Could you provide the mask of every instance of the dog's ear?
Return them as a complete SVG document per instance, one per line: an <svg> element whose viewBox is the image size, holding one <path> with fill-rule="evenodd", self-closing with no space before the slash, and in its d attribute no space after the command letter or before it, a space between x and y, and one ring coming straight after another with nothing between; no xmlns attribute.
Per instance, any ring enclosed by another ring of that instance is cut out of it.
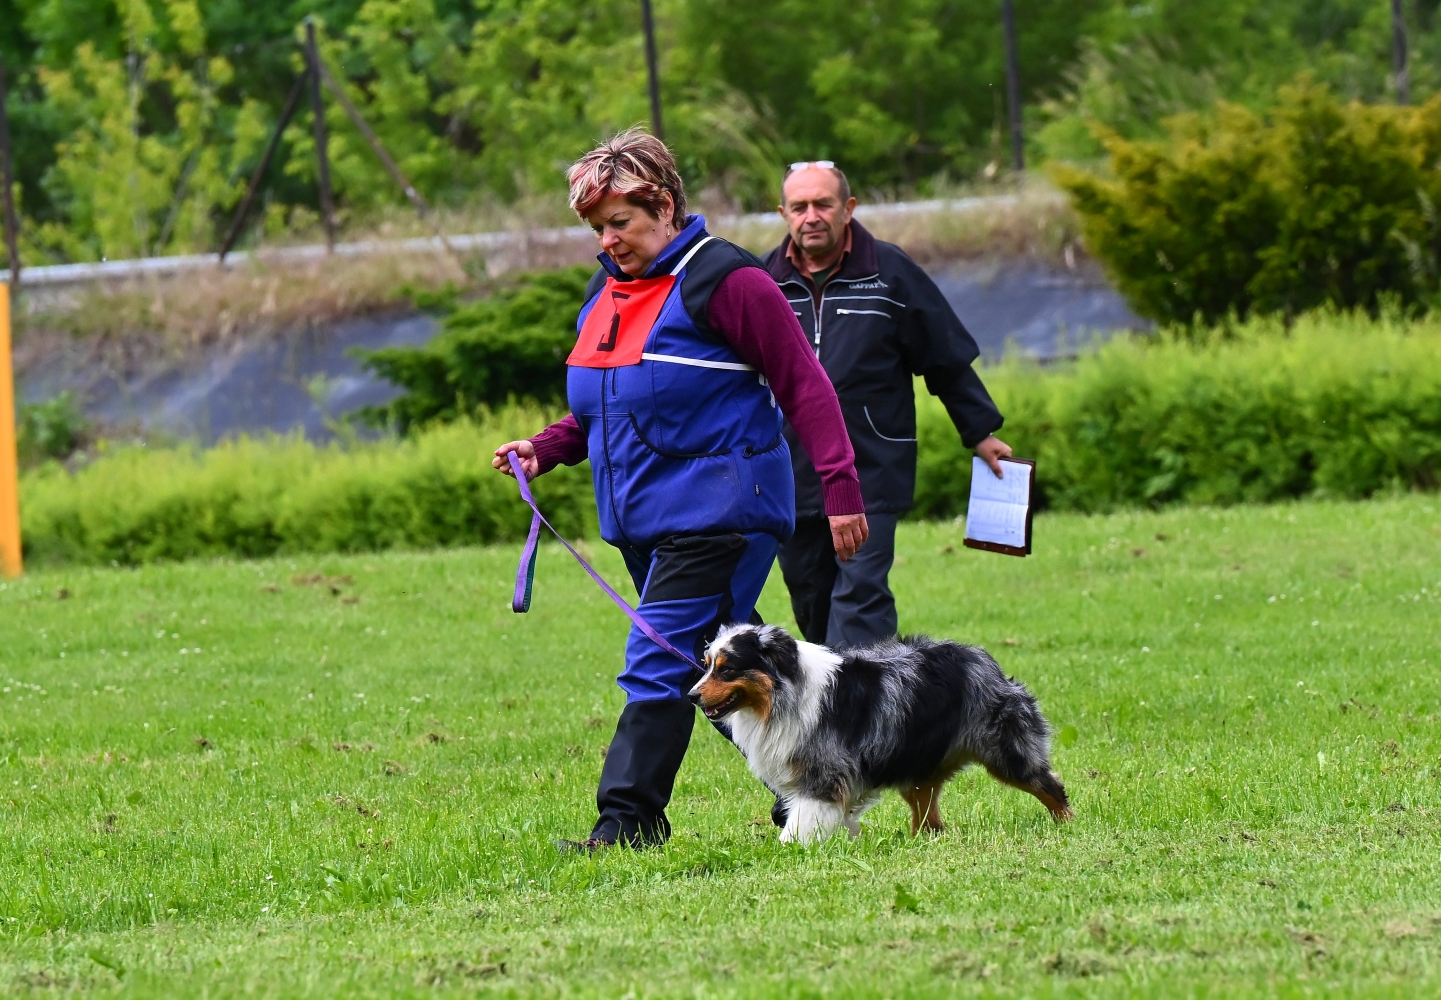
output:
<svg viewBox="0 0 1441 1000"><path fill-rule="evenodd" d="M790 678L796 676L799 668L799 650L795 640L782 627L771 625L764 625L756 627L756 633L761 655L775 676Z"/></svg>

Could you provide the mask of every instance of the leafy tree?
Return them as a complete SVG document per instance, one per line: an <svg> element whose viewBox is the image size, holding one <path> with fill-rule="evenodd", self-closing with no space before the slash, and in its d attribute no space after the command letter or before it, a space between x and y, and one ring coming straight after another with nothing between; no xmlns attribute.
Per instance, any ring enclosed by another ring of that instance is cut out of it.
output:
<svg viewBox="0 0 1441 1000"><path fill-rule="evenodd" d="M0 39L12 85L10 102L27 253L74 258L212 247L300 67L296 25L314 14L328 63L410 179L434 202L561 191L563 166L604 135L649 117L639 6L634 0L161 0L0 0ZM756 209L771 204L784 162L825 157L839 160L862 190L928 185L938 175L964 176L1004 154L1003 48L997 0L656 0L667 133L693 192L709 186ZM1035 154L1073 161L1102 156L1094 124L1127 139L1161 140L1165 118L1225 99L1264 116L1283 83L1304 67L1344 98L1386 99L1389 92L1389 11L1375 0L1161 0L1142 5L1116 0L1017 0L1023 82ZM339 107L328 108L335 182L343 210L364 213L404 199ZM274 217L316 201L309 109L301 109L266 185ZM1441 86L1439 0L1410 0L1413 92L1424 97Z"/></svg>
<svg viewBox="0 0 1441 1000"><path fill-rule="evenodd" d="M140 72L142 86L133 112L96 100L91 72L115 64L143 66L159 59L184 68L204 84L214 104L208 143L218 148L229 181L246 175L294 79L292 27L309 12L320 12L333 24L348 25L362 0L208 0L196 5L204 48L201 57L183 50L184 34L171 23L170 6L160 0L131 4L109 0L0 0L0 47L5 53L18 194L23 217L22 252L32 264L74 251L83 260L100 252L98 239L69 178L55 175L60 143L69 143L73 159L83 151L99 152L101 147L72 139L83 126L94 134L114 128L119 113L138 137L157 136L170 145L177 127L176 102L164 80ZM313 201L313 191L276 170L269 179L280 201ZM172 228L192 245L212 249L224 219L212 219L205 239L187 231L188 221L184 205ZM198 72L197 59L222 58L230 71L206 77ZM53 95L45 81L58 73L68 74L75 94ZM145 7L154 28L135 44L134 18L146 19ZM448 8L463 5L466 0L437 0ZM150 229L158 237L163 218ZM46 221L55 225L39 232Z"/></svg>
<svg viewBox="0 0 1441 1000"><path fill-rule="evenodd" d="M468 31L461 17L443 15L434 0L366 0L341 36L320 30L322 56L409 181L430 200L453 198L473 190L479 182L473 134L454 106L456 89L465 72L462 43ZM403 195L337 101L330 100L326 109L333 188L351 207L361 209L403 201ZM316 165L312 125L307 108L286 131L290 152L285 171L314 184ZM292 55L294 74L304 70L298 49ZM302 30L295 29L296 40L304 39Z"/></svg>
<svg viewBox="0 0 1441 1000"><path fill-rule="evenodd" d="M216 145L219 106L214 89L230 80L233 70L223 57L206 55L203 25L195 0L167 0L163 21L144 0L118 0L125 31L126 59L104 57L89 41L80 45L69 70L41 70L40 77L52 106L78 125L57 147L57 159L45 182L53 199L67 209L68 224L45 223L37 238L72 259L139 256L166 251L207 248L212 237L210 215L215 208L232 205L240 193L227 168L230 161L248 154L247 146L263 135L257 106L249 102L229 116L234 130L225 146ZM147 101L164 102L173 125L165 134L141 128ZM156 49L153 41L163 27L175 38L179 58L171 59Z"/></svg>
<svg viewBox="0 0 1441 1000"><path fill-rule="evenodd" d="M444 18L432 0L366 0L345 35L324 44L328 64L344 69L349 94L411 181L432 200L460 200L481 189L507 199L535 191L564 191L564 167L605 135L650 117L638 7L632 0L606 0L582 5L570 0L492 0L480 6L468 29L459 18ZM682 171L694 188L716 182L744 199L769 190L779 169L767 124L741 96L694 64L688 51L669 45L664 75L667 137L678 151ZM340 107L327 109L336 187L352 205L367 206L400 200L399 193ZM314 163L310 123L304 115L288 132L292 153L288 169L294 176L313 179ZM661 7L663 42L671 31L671 9Z"/></svg>
<svg viewBox="0 0 1441 1000"><path fill-rule="evenodd" d="M1164 133L1163 122L1175 113L1207 109L1222 99L1262 112L1275 104L1279 89L1303 70L1344 98L1371 101L1392 100L1390 8L1372 0L1154 0L1143 5L1111 4L1089 21L1080 56L1065 73L1068 85L1046 104L1038 144L1051 157L1083 161L1103 153L1087 123L1098 123L1128 138L1160 138ZM1441 88L1441 28L1437 16L1438 0L1415 0L1407 5L1412 95L1423 100Z"/></svg>
<svg viewBox="0 0 1441 1000"><path fill-rule="evenodd" d="M687 0L685 42L691 50L703 53L715 72L762 111L780 138L779 150L787 160L831 157L841 162L859 185L883 187L922 180L942 171L964 174L1001 153L1004 116L1004 54L999 5L992 0ZM1088 23L1112 6L1111 0L1017 0L1017 16L1023 85L1027 94L1044 94L1061 84Z"/></svg>

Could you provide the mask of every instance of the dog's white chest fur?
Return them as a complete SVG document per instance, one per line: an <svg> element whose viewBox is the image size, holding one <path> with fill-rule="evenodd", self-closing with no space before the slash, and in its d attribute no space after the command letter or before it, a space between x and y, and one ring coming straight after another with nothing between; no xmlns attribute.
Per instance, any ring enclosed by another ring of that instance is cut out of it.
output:
<svg viewBox="0 0 1441 1000"><path fill-rule="evenodd" d="M810 738L817 726L823 701L829 691L841 658L823 646L798 642L800 674L799 682L775 693L769 718L763 721L749 707L738 710L729 719L734 741L744 754L753 773L763 782L783 796L794 791L800 776L796 765L797 751Z"/></svg>

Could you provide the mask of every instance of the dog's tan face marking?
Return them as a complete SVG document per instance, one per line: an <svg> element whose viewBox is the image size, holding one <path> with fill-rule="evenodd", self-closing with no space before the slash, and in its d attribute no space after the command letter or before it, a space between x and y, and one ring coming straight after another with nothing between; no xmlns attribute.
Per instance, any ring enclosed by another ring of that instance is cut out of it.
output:
<svg viewBox="0 0 1441 1000"><path fill-rule="evenodd" d="M725 653L719 653L713 658L707 656L708 674L697 689L700 699L699 706L708 718L715 719L741 708L749 708L763 721L768 719L772 705L773 683L768 675L758 671L736 671L728 668Z"/></svg>

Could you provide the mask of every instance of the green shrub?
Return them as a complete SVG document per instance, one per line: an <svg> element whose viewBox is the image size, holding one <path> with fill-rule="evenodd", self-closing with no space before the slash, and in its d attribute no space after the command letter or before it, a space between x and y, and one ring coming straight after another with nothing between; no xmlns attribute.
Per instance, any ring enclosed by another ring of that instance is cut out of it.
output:
<svg viewBox="0 0 1441 1000"><path fill-rule="evenodd" d="M254 557L286 552L339 552L481 544L524 537L530 518L513 481L490 468L490 456L498 443L540 430L549 415L533 408L512 408L478 423L467 419L400 442L391 440L349 448L313 445L299 438L243 439L206 450L125 448L108 453L73 474L54 464L27 474L22 481L22 518L27 556L37 561L132 564L210 556ZM557 469L537 483L536 493L553 525L570 535L585 535L594 521L588 466Z"/></svg>
<svg viewBox="0 0 1441 1000"><path fill-rule="evenodd" d="M65 391L44 402L20 405L17 412L17 444L20 463L25 466L35 465L48 460L64 460L82 447L92 432L72 393Z"/></svg>
<svg viewBox="0 0 1441 1000"><path fill-rule="evenodd" d="M1254 319L1224 338L1214 335L1197 344L1172 334L1155 340L1119 338L1068 366L1047 369L1013 359L984 372L986 381L1007 420L1001 435L1020 455L1038 460L1038 482L1050 506L1089 511L1119 506L1268 501L1312 495L1363 497L1388 489L1436 489L1441 475L1441 319L1408 324L1396 319L1322 313L1303 316L1287 331L1279 319ZM970 459L937 400L925 395L919 402L920 457L916 514L931 517L962 513L969 490Z"/></svg>
<svg viewBox="0 0 1441 1000"><path fill-rule="evenodd" d="M427 346L356 352L365 367L406 390L404 394L385 406L369 408L363 417L374 424L390 425L402 433L434 423L448 422L467 416L481 406L497 407L512 398L547 404L563 399L565 391L565 359L574 346L576 321L587 281L594 269L582 266L524 276L515 286L455 309L443 318L441 332Z"/></svg>
<svg viewBox="0 0 1441 1000"><path fill-rule="evenodd" d="M1194 342L1176 335L1116 340L1072 364L1048 368L1013 359L987 369L985 379L1007 419L1002 435L1020 455L1038 460L1038 482L1047 503L1056 508L1089 511L1125 506L1189 503L1227 504L1312 496L1362 497L1391 489L1436 489L1441 475L1441 319L1413 323L1325 312L1302 317L1287 330L1277 319L1254 319L1225 336ZM346 551L478 544L522 538L529 518L512 481L489 468L497 443L534 433L555 415L532 407L509 407L397 440L351 446L315 446L297 438L238 441L209 450L120 448L71 473L54 463L27 473L21 481L26 554L36 562L139 563L204 556ZM918 385L919 460L916 517L943 517L965 511L971 460L940 404ZM595 517L588 466L557 469L536 482L538 496L551 521L568 536L593 535Z"/></svg>
<svg viewBox="0 0 1441 1000"><path fill-rule="evenodd" d="M1283 92L1268 121L1239 106L1220 104L1209 118L1185 114L1168 122L1169 142L1130 141L1110 132L1103 140L1111 158L1109 178L1062 166L1053 173L1071 195L1090 248L1103 260L1121 290L1139 312L1165 323L1217 322L1230 314L1279 313L1291 316L1322 306L1375 310L1387 294L1407 305L1430 305L1435 301L1441 232L1434 208L1441 196L1441 96L1415 108L1341 103L1324 88L1303 80Z"/></svg>

